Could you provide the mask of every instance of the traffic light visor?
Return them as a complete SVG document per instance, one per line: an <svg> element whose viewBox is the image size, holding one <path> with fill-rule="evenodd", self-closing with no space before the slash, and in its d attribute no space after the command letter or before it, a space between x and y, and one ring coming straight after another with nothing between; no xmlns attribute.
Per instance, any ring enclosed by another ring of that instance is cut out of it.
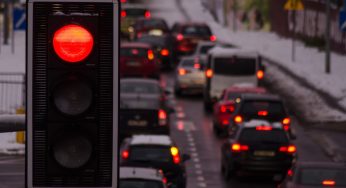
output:
<svg viewBox="0 0 346 188"><path fill-rule="evenodd" d="M71 25L66 25L57 30L54 34L53 39L53 46L54 50L59 57L63 60L69 63L77 63L83 60L88 57L92 50L93 49L94 41L92 34L88 30L83 27L73 24L69 24Z"/></svg>

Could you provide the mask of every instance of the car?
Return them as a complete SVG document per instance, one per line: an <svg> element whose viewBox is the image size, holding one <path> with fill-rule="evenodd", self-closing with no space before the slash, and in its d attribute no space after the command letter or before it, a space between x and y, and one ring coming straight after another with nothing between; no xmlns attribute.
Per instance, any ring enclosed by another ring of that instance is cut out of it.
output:
<svg viewBox="0 0 346 188"><path fill-rule="evenodd" d="M132 42L126 42L121 44L120 49L120 72L119 70L120 77L136 77L153 78L160 79L160 66L158 61L155 55L154 49L150 45L146 43Z"/></svg>
<svg viewBox="0 0 346 188"><path fill-rule="evenodd" d="M207 55L208 51L217 45L218 45L217 43L209 41L199 41L192 56L194 56L198 62L201 61L204 65L207 60ZM204 69L204 67L201 68Z"/></svg>
<svg viewBox="0 0 346 188"><path fill-rule="evenodd" d="M269 125L259 125L254 127L240 127L235 134L224 142L221 148L221 168L222 174L225 180L228 180L233 177L246 175L269 176L273 176L276 181L284 178L288 169L290 169L297 157L296 150L296 146L292 144L286 131L281 128L276 128Z"/></svg>
<svg viewBox="0 0 346 188"><path fill-rule="evenodd" d="M233 112L235 111L235 107L236 99L240 97L242 95L240 94L251 93L255 93L262 94L267 93L266 89L262 87L254 87L246 85L234 85L224 90L219 100L214 104L213 111L213 129L214 133L218 136L223 135L227 135L228 131L229 121Z"/></svg>
<svg viewBox="0 0 346 188"><path fill-rule="evenodd" d="M346 167L345 163L325 162L307 162L297 162L291 169L287 171L287 175L283 182L277 186L279 188L310 188L331 187L346 188Z"/></svg>
<svg viewBox="0 0 346 188"><path fill-rule="evenodd" d="M170 30L165 20L161 18L149 18L151 19L144 18L140 18L136 20L136 21L132 27L133 27L133 32L130 33L132 39L139 38L144 34L155 35L155 36L168 35L170 34Z"/></svg>
<svg viewBox="0 0 346 188"><path fill-rule="evenodd" d="M186 186L187 175L186 174L185 161L189 160L190 156L186 154L182 154L180 149L178 147L169 136L163 135L133 135L132 137L125 139L121 145L120 150L121 157L120 158L120 166L127 166L150 167L160 169L162 170L166 178L168 183L173 185L179 188L185 188Z"/></svg>
<svg viewBox="0 0 346 188"><path fill-rule="evenodd" d="M291 119L286 109L285 105L283 101L279 96L271 94L242 94L236 101L236 105L234 113L232 113L229 123L229 129L232 129L245 122L255 119L266 120L272 123L278 122L282 124L284 130L288 132L290 136L294 136L292 132L291 125Z"/></svg>
<svg viewBox="0 0 346 188"><path fill-rule="evenodd" d="M177 96L184 94L182 93L188 91L193 92L197 92L202 93L204 87L205 81L204 71L202 69L203 64L199 63L201 62L196 62L196 58L194 57L186 57L182 59L177 67L176 72L174 88L175 94Z"/></svg>
<svg viewBox="0 0 346 188"><path fill-rule="evenodd" d="M167 180L164 176L161 170L151 168L133 167L120 167L119 184L119 188L134 188L132 187L139 188L167 188Z"/></svg>
<svg viewBox="0 0 346 188"><path fill-rule="evenodd" d="M172 69L174 66L174 60L173 62L174 53L171 44L171 37L167 35L155 36L157 35L142 34L137 40L137 42L150 44L155 53L156 57L159 62L161 70L162 69Z"/></svg>
<svg viewBox="0 0 346 188"><path fill-rule="evenodd" d="M192 55L199 41L210 41L215 42L216 40L216 36L212 34L212 32L210 28L206 23L190 22L179 22L174 24L171 30L171 32L173 39L174 43L173 43L175 52L176 51L177 56L186 55Z"/></svg>
<svg viewBox="0 0 346 188"><path fill-rule="evenodd" d="M130 33L133 32L133 25L136 21L136 20L140 18L144 18L148 19L151 18L151 11L143 5L139 4L127 4L127 3L122 5L120 15L120 36L125 39L130 39Z"/></svg>
<svg viewBox="0 0 346 188"><path fill-rule="evenodd" d="M252 84L253 87L258 86L259 80L263 79L264 73L260 65L260 58L259 54L255 51L241 49L231 48L217 46L208 51L208 58L205 69L206 81L203 94L204 94L204 107L206 111L211 111L214 104L221 95L223 90L235 84Z"/></svg>
<svg viewBox="0 0 346 188"><path fill-rule="evenodd" d="M130 136L134 134L170 134L170 120L169 115L172 111L172 109L169 105L167 101L167 91L163 91L158 80L150 79L127 78L120 80L120 102L119 125L119 130L121 130L119 134L121 140L126 137Z"/></svg>

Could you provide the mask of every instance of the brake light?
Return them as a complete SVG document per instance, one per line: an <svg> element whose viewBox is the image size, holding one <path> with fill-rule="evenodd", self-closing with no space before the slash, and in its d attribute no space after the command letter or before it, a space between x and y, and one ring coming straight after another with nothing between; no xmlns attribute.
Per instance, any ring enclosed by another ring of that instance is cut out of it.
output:
<svg viewBox="0 0 346 188"><path fill-rule="evenodd" d="M282 121L283 127L285 131L288 131L289 130L291 121L290 118L286 117L288 118L284 118Z"/></svg>
<svg viewBox="0 0 346 188"><path fill-rule="evenodd" d="M239 124L240 123L244 122L243 121L243 120L242 116L238 115L234 117L234 122Z"/></svg>
<svg viewBox="0 0 346 188"><path fill-rule="evenodd" d="M178 34L176 37L176 38L178 41L182 41L184 38L185 37L181 34Z"/></svg>
<svg viewBox="0 0 346 188"><path fill-rule="evenodd" d="M215 40L216 42L216 38L217 39L215 35L211 35L210 37L210 41L214 42Z"/></svg>
<svg viewBox="0 0 346 188"><path fill-rule="evenodd" d="M154 60L154 52L152 50L148 50L147 54L147 58L150 60Z"/></svg>
<svg viewBox="0 0 346 188"><path fill-rule="evenodd" d="M258 70L257 73L257 78L259 79L263 79L264 77L264 71L262 70Z"/></svg>
<svg viewBox="0 0 346 188"><path fill-rule="evenodd" d="M200 69L201 67L202 66L198 63L195 63L194 66L195 69Z"/></svg>
<svg viewBox="0 0 346 188"><path fill-rule="evenodd" d="M291 169L289 169L287 173L288 176L291 177L293 176L293 170Z"/></svg>
<svg viewBox="0 0 346 188"><path fill-rule="evenodd" d="M258 131L271 131L272 129L272 127L268 126L257 126L256 129Z"/></svg>
<svg viewBox="0 0 346 188"><path fill-rule="evenodd" d="M122 10L121 13L121 17L123 18L127 16L127 14L125 10Z"/></svg>
<svg viewBox="0 0 346 188"><path fill-rule="evenodd" d="M165 176L162 180L163 183L166 184L168 183L166 182L168 182L166 177Z"/></svg>
<svg viewBox="0 0 346 188"><path fill-rule="evenodd" d="M225 113L228 112L229 113L234 111L234 106L230 105L221 105L220 107L220 111L221 113Z"/></svg>
<svg viewBox="0 0 346 188"><path fill-rule="evenodd" d="M167 124L167 114L164 110L160 109L158 112L159 124L161 126L163 126Z"/></svg>
<svg viewBox="0 0 346 188"><path fill-rule="evenodd" d="M258 111L258 116L267 116L268 115L268 111Z"/></svg>
<svg viewBox="0 0 346 188"><path fill-rule="evenodd" d="M322 185L327 186L335 186L336 182L332 180L324 180L322 183Z"/></svg>
<svg viewBox="0 0 346 188"><path fill-rule="evenodd" d="M185 69L182 68L178 69L179 76L180 75L185 75L187 73Z"/></svg>
<svg viewBox="0 0 346 188"><path fill-rule="evenodd" d="M224 119L223 121L222 119L222 125L228 125L229 124L229 120L228 119Z"/></svg>
<svg viewBox="0 0 346 188"><path fill-rule="evenodd" d="M147 18L150 18L151 16L151 15L150 11L147 10L144 15L146 19Z"/></svg>
<svg viewBox="0 0 346 188"><path fill-rule="evenodd" d="M211 69L207 69L205 73L206 77L208 78L212 78L213 74L213 70Z"/></svg>
<svg viewBox="0 0 346 188"><path fill-rule="evenodd" d="M122 158L124 159L128 159L129 157L129 152L130 151L126 150L122 152Z"/></svg>
<svg viewBox="0 0 346 188"><path fill-rule="evenodd" d="M161 51L161 55L164 56L168 56L169 54L169 50L167 49L162 49Z"/></svg>
<svg viewBox="0 0 346 188"><path fill-rule="evenodd" d="M173 162L176 164L179 164L181 160L180 159L179 151L178 148L173 146L173 147L170 148L171 154L173 158Z"/></svg>
<svg viewBox="0 0 346 188"><path fill-rule="evenodd" d="M246 145L242 145L237 143L236 144L232 144L231 149L233 151L237 152L244 151L248 151L249 149L250 148Z"/></svg>
<svg viewBox="0 0 346 188"><path fill-rule="evenodd" d="M126 0L120 0L121 3L126 3L128 1Z"/></svg>
<svg viewBox="0 0 346 188"><path fill-rule="evenodd" d="M279 149L280 152L284 152L289 153L291 154L296 152L296 147L293 145L289 145L291 146L281 146Z"/></svg>

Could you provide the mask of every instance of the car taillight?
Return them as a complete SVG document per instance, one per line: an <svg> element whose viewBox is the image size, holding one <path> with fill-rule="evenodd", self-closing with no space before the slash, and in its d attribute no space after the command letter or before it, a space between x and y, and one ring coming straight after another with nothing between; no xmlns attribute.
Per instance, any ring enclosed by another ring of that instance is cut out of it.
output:
<svg viewBox="0 0 346 188"><path fill-rule="evenodd" d="M180 157L178 148L173 146L173 147L170 148L171 154L173 158L173 162L176 164L179 164L181 160Z"/></svg>
<svg viewBox="0 0 346 188"><path fill-rule="evenodd" d="M216 42L216 38L217 39L215 35L211 35L210 37L210 41L214 42L215 40Z"/></svg>
<svg viewBox="0 0 346 188"><path fill-rule="evenodd" d="M167 49L162 49L160 53L161 53L162 56L168 56L169 54L169 50Z"/></svg>
<svg viewBox="0 0 346 188"><path fill-rule="evenodd" d="M248 151L249 149L250 148L246 145L244 145L236 143L234 144L232 144L231 149L232 151L237 152L244 151Z"/></svg>
<svg viewBox="0 0 346 188"><path fill-rule="evenodd" d="M207 69L205 73L205 74L207 78L212 78L213 76L213 70L211 69Z"/></svg>
<svg viewBox="0 0 346 188"><path fill-rule="evenodd" d="M258 111L257 115L258 113L258 116L267 116L268 115L268 111L262 110L264 111Z"/></svg>
<svg viewBox="0 0 346 188"><path fill-rule="evenodd" d="M244 122L243 121L243 120L242 116L238 115L234 117L234 122L239 124L240 123Z"/></svg>
<svg viewBox="0 0 346 188"><path fill-rule="evenodd" d="M147 56L148 60L154 60L154 52L152 50L148 50L147 52Z"/></svg>
<svg viewBox="0 0 346 188"><path fill-rule="evenodd" d="M185 37L181 34L178 34L176 37L176 38L178 41L182 41L184 38Z"/></svg>
<svg viewBox="0 0 346 188"><path fill-rule="evenodd" d="M200 69L201 67L202 66L198 63L195 63L194 66L195 69Z"/></svg>
<svg viewBox="0 0 346 188"><path fill-rule="evenodd" d="M336 182L332 180L323 180L322 183L322 185L327 186L335 186L336 184Z"/></svg>
<svg viewBox="0 0 346 188"><path fill-rule="evenodd" d="M146 13L144 14L145 18L150 18L151 16L150 10L149 12L148 10L144 12Z"/></svg>
<svg viewBox="0 0 346 188"><path fill-rule="evenodd" d="M288 131L290 129L290 125L291 121L290 118L286 117L288 118L284 118L282 121L283 127L285 131Z"/></svg>
<svg viewBox="0 0 346 188"><path fill-rule="evenodd" d="M291 169L289 169L287 173L287 176L292 177L293 175L293 170Z"/></svg>
<svg viewBox="0 0 346 188"><path fill-rule="evenodd" d="M165 111L162 109L161 108L158 112L159 124L161 126L163 126L167 124L167 115L166 111Z"/></svg>
<svg viewBox="0 0 346 188"><path fill-rule="evenodd" d="M227 119L223 119L225 120L222 120L221 124L222 122L222 125L228 125L229 124L229 120Z"/></svg>
<svg viewBox="0 0 346 188"><path fill-rule="evenodd" d="M166 177L165 176L162 180L163 183L166 184L168 183L166 182L168 182Z"/></svg>
<svg viewBox="0 0 346 188"><path fill-rule="evenodd" d="M187 72L185 69L182 68L178 69L179 76L180 75L185 75Z"/></svg>
<svg viewBox="0 0 346 188"><path fill-rule="evenodd" d="M223 113L230 113L234 111L234 106L232 105L221 105L220 108L220 112Z"/></svg>
<svg viewBox="0 0 346 188"><path fill-rule="evenodd" d="M257 75L258 80L259 79L263 79L264 77L264 71L262 70L258 70L256 75Z"/></svg>
<svg viewBox="0 0 346 188"><path fill-rule="evenodd" d="M292 154L296 152L296 147L294 145L290 145L288 146L281 146L279 149L280 152L283 152Z"/></svg>
<svg viewBox="0 0 346 188"><path fill-rule="evenodd" d="M121 13L121 17L123 18L127 16L127 14L125 10L122 10Z"/></svg>
<svg viewBox="0 0 346 188"><path fill-rule="evenodd" d="M53 37L53 46L54 50L59 57L63 60L70 63L77 63L83 60L88 57L92 50L93 49L94 41L92 34L88 30L83 27L73 24L64 26L56 31Z"/></svg>
<svg viewBox="0 0 346 188"><path fill-rule="evenodd" d="M122 159L128 159L129 157L129 152L130 151L126 150L122 152Z"/></svg>
<svg viewBox="0 0 346 188"><path fill-rule="evenodd" d="M270 126L257 126L256 129L258 131L271 131L272 129L272 127Z"/></svg>
<svg viewBox="0 0 346 188"><path fill-rule="evenodd" d="M121 3L126 3L128 1L126 0L120 0Z"/></svg>

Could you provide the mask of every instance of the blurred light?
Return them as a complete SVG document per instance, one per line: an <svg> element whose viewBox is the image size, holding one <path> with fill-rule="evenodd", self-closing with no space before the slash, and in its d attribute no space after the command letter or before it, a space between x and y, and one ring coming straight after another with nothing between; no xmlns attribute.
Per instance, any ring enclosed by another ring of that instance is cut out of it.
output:
<svg viewBox="0 0 346 188"><path fill-rule="evenodd" d="M179 76L180 75L185 75L187 73L185 69L182 68L178 69Z"/></svg>
<svg viewBox="0 0 346 188"><path fill-rule="evenodd" d="M195 63L194 66L195 69L200 69L201 67L202 66L198 63Z"/></svg>
<svg viewBox="0 0 346 188"><path fill-rule="evenodd" d="M217 39L215 35L211 35L210 37L210 41L214 42L215 40L216 42L216 38Z"/></svg>
<svg viewBox="0 0 346 188"><path fill-rule="evenodd" d="M150 11L147 10L144 15L146 19L147 18L150 18L151 16L151 15Z"/></svg>
<svg viewBox="0 0 346 188"><path fill-rule="evenodd" d="M184 122L182 121L178 121L177 124L177 128L179 131L183 131L185 129Z"/></svg>
<svg viewBox="0 0 346 188"><path fill-rule="evenodd" d="M147 55L149 60L154 60L154 52L152 50L148 50Z"/></svg>
<svg viewBox="0 0 346 188"><path fill-rule="evenodd" d="M259 79L263 79L264 78L264 74L263 70L258 70L257 73L257 78Z"/></svg>
<svg viewBox="0 0 346 188"><path fill-rule="evenodd" d="M130 151L126 150L122 152L122 158L124 159L128 159L129 157L129 152Z"/></svg>
<svg viewBox="0 0 346 188"><path fill-rule="evenodd" d="M121 17L123 18L127 16L127 14L125 10L122 10L121 13Z"/></svg>
<svg viewBox="0 0 346 188"><path fill-rule="evenodd" d="M181 34L178 34L176 37L176 38L178 41L182 41L184 38L185 37Z"/></svg>
<svg viewBox="0 0 346 188"><path fill-rule="evenodd" d="M258 131L271 131L272 129L272 127L270 126L257 126L256 129Z"/></svg>
<svg viewBox="0 0 346 188"><path fill-rule="evenodd" d="M138 49L132 49L131 52L133 55L138 55L139 52Z"/></svg>
<svg viewBox="0 0 346 188"><path fill-rule="evenodd" d="M250 148L246 145L243 145L239 144L235 143L237 144L232 144L231 149L233 151L246 151Z"/></svg>
<svg viewBox="0 0 346 188"><path fill-rule="evenodd" d="M332 186L336 185L335 181L331 180L324 180L322 183L322 185L327 186Z"/></svg>
<svg viewBox="0 0 346 188"><path fill-rule="evenodd" d="M240 123L244 122L243 121L243 120L242 116L238 115L236 117L235 115L234 121L239 124Z"/></svg>
<svg viewBox="0 0 346 188"><path fill-rule="evenodd" d="M258 111L258 116L267 116L268 115L268 111Z"/></svg>
<svg viewBox="0 0 346 188"><path fill-rule="evenodd" d="M205 73L207 78L212 78L213 76L213 70L211 69L207 69Z"/></svg>
<svg viewBox="0 0 346 188"><path fill-rule="evenodd" d="M164 56L168 56L169 54L169 50L164 48L164 49L161 50L161 55Z"/></svg>

